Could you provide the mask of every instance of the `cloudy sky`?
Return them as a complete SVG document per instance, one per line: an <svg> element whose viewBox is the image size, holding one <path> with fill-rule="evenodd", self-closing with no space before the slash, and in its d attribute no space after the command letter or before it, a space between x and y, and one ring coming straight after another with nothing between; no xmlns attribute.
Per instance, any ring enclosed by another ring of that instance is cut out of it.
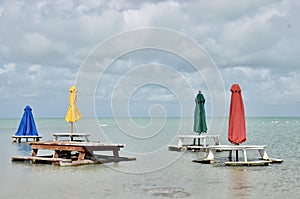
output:
<svg viewBox="0 0 300 199"><path fill-rule="evenodd" d="M68 89L74 83L78 88L78 106L84 116L88 117L121 116L193 116L194 98L199 88L206 97L207 115L227 115L230 98L230 88L233 83L237 83L241 86L247 116L300 116L300 62L298 56L300 48L300 23L299 18L300 2L296 0L188 0L184 1L168 0L126 0L98 1L90 0L26 1L0 0L0 118L20 118L27 103L32 107L36 117L64 117L68 107ZM191 42L196 42L202 51L197 53ZM151 32L151 27L158 31Z"/></svg>

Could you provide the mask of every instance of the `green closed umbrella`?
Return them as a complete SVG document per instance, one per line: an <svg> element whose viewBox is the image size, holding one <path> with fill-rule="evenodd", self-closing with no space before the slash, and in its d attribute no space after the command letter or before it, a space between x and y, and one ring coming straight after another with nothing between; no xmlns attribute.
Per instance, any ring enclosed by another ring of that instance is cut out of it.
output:
<svg viewBox="0 0 300 199"><path fill-rule="evenodd" d="M195 99L196 107L195 105L194 120L194 132L198 133L196 134L207 133L207 127L206 123L205 108L204 110L205 99L200 90ZM200 146L200 142L198 140L199 144ZM195 145L195 141L194 139L194 143Z"/></svg>

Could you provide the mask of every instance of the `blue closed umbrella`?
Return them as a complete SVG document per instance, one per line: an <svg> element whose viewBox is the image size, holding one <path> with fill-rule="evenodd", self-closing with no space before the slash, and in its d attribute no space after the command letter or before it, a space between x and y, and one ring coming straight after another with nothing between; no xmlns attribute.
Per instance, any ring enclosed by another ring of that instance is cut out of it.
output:
<svg viewBox="0 0 300 199"><path fill-rule="evenodd" d="M36 128L35 122L33 116L31 107L27 105L24 110L24 113L21 120L17 131L15 135L18 136L38 136L38 132Z"/></svg>

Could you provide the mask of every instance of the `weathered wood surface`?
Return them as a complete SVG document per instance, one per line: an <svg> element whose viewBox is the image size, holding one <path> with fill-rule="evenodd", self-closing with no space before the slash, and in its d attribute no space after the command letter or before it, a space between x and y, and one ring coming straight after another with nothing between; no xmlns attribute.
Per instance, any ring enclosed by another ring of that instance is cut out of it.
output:
<svg viewBox="0 0 300 199"><path fill-rule="evenodd" d="M179 146L183 146L184 144L184 139L198 139L200 143L201 141L202 142L202 146L205 147L207 147L207 141L208 139L212 139L213 140L215 145L220 145L219 137L221 136L217 135L178 135L177 137L179 138L178 145ZM199 143L198 143L199 146L201 144Z"/></svg>
<svg viewBox="0 0 300 199"><path fill-rule="evenodd" d="M181 146L175 145L169 145L168 148L171 151L179 151L177 152L184 151L190 151L197 152L195 151L200 152L198 151L203 152L207 152L208 148L207 150L207 147L195 145L185 145Z"/></svg>
<svg viewBox="0 0 300 199"><path fill-rule="evenodd" d="M53 133L52 135L54 136L56 141L60 138L66 137L64 138L69 138L70 141L75 141L74 138L84 138L85 140L85 141L89 142L89 138L90 134L84 133Z"/></svg>
<svg viewBox="0 0 300 199"><path fill-rule="evenodd" d="M42 162L53 162L51 163L60 162L72 162L72 159L58 158L47 157L31 156L14 156L13 158L12 156L12 161L24 161L29 160L33 163L41 161Z"/></svg>
<svg viewBox="0 0 300 199"><path fill-rule="evenodd" d="M208 140L212 140L214 145L220 145L219 137L221 136L217 135L178 135L177 137L179 138L178 143L177 145L169 145L168 148L171 151L184 151L188 150L195 151L207 151L208 144ZM191 144L193 143L187 144L183 142L188 139L189 141L194 140L198 140L198 144Z"/></svg>
<svg viewBox="0 0 300 199"><path fill-rule="evenodd" d="M272 161L259 160L261 161L251 161L243 162L245 161L231 162L225 162L223 163L227 166L269 166L271 162Z"/></svg>
<svg viewBox="0 0 300 199"><path fill-rule="evenodd" d="M43 142L30 142L32 150L31 156L18 156L12 157L12 161L29 160L33 162L40 161L49 161L54 163L58 162L59 165L66 166L70 165L71 166L75 165L90 164L113 162L125 161L136 160L133 158L119 157L119 150L125 146L125 144L106 144L98 142L87 142L65 141L45 141ZM45 157L38 156L38 150L54 150L53 154L50 158L49 156ZM112 156L100 156L93 153L97 151L112 151ZM75 152L77 153L75 155L70 153Z"/></svg>
<svg viewBox="0 0 300 199"><path fill-rule="evenodd" d="M13 138L13 142L18 142L16 141L21 142L22 139L25 139L27 143L29 139L32 139L34 141L38 141L43 137L41 136L19 136L13 135L12 138Z"/></svg>

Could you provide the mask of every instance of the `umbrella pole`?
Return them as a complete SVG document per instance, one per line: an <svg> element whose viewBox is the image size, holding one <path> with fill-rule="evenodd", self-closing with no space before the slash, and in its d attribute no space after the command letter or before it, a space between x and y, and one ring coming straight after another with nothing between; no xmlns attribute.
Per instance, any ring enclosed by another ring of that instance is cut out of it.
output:
<svg viewBox="0 0 300 199"><path fill-rule="evenodd" d="M236 150L236 162L238 162L238 150ZM235 145L240 145L238 143Z"/></svg>
<svg viewBox="0 0 300 199"><path fill-rule="evenodd" d="M71 126L70 133L72 135L73 134L74 126L73 122L71 122ZM73 141L73 137L71 136L70 137L71 141Z"/></svg>
<svg viewBox="0 0 300 199"><path fill-rule="evenodd" d="M229 161L232 161L232 150L229 151L229 156L228 157Z"/></svg>

